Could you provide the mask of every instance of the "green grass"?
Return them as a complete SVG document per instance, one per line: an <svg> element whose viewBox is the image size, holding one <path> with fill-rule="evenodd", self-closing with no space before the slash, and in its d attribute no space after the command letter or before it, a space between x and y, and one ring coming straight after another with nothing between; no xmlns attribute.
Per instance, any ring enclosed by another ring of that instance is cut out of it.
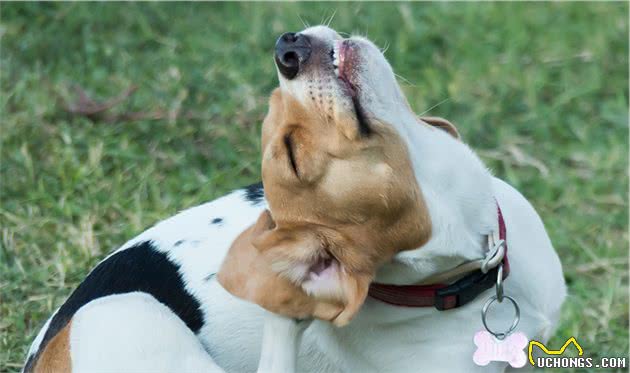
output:
<svg viewBox="0 0 630 373"><path fill-rule="evenodd" d="M464 138L476 149L496 175L507 180L527 196L540 213L563 263L570 292L553 346L560 346L568 336L577 336L587 356L628 356L628 3L539 3L269 4L79 4L1 4L1 73L0 340L0 371L18 371L30 342L45 320L101 257L150 225L182 209L207 201L259 178L258 136L267 96L277 83L271 53L276 36L285 31L302 29L300 17L314 25L337 11L332 26L341 31L362 33L388 49L386 53L397 73L408 81L401 83L417 113L446 100L429 112L456 122ZM111 114L91 119L65 112L61 104L72 100L76 83L95 99L106 100L136 84L137 92L110 110ZM158 120L124 120L125 113L164 113Z"/></svg>

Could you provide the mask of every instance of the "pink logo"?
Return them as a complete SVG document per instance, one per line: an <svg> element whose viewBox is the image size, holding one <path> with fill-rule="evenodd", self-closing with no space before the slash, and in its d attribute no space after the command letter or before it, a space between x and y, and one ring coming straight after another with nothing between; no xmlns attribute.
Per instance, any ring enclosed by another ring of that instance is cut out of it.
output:
<svg viewBox="0 0 630 373"><path fill-rule="evenodd" d="M522 332L517 332L509 335L501 341L488 332L484 330L476 333L474 337L474 342L477 347L477 349L473 355L473 361L480 366L484 366L488 364L492 361L501 361L508 362L512 367L517 368L523 367L527 361L526 353L522 350L528 345L528 339Z"/></svg>

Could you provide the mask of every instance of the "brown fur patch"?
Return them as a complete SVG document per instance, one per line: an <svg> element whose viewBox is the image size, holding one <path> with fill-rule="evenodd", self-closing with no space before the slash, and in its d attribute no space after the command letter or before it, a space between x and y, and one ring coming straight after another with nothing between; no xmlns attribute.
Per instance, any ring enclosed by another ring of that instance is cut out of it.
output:
<svg viewBox="0 0 630 373"><path fill-rule="evenodd" d="M269 112L263 123L262 136L262 177L271 212L269 225L238 239L222 268L220 281L231 292L275 312L291 316L307 314L315 308L312 304L302 302L303 290L310 291L312 303L324 299L342 301L345 309L332 322L343 326L354 316L364 302L369 286L378 268L400 251L418 248L428 241L431 233L431 221L417 181L405 143L391 125L372 120L370 136L360 136L356 116L338 112L334 117L322 116L316 107L306 107L277 88L271 96ZM310 268L331 257L338 263L340 269L331 275L334 286L308 287ZM229 256L241 250L241 259L234 261L239 255ZM287 297L295 298L296 302L287 302ZM279 274L284 280L273 279Z"/></svg>
<svg viewBox="0 0 630 373"><path fill-rule="evenodd" d="M374 133L369 138L349 136L349 127L357 128L356 120L341 116L330 121L320 117L318 112L299 103L292 97L276 90L271 98L269 114L263 124L263 151L262 172L266 195L278 230L308 222L315 230L317 225L328 228L337 233L324 232L320 234L329 239L328 245L346 238L345 247L350 243L357 246L356 250L339 249L336 256L354 272L371 272L375 263L400 251L419 247L429 239L431 225L427 209L416 180L405 143L389 123L370 123ZM292 138L292 152L298 168L298 176L291 168L283 138L289 133Z"/></svg>
<svg viewBox="0 0 630 373"><path fill-rule="evenodd" d="M32 373L63 373L72 371L71 365L70 346L70 333L72 321L71 321L49 341L44 350L39 357L34 369Z"/></svg>

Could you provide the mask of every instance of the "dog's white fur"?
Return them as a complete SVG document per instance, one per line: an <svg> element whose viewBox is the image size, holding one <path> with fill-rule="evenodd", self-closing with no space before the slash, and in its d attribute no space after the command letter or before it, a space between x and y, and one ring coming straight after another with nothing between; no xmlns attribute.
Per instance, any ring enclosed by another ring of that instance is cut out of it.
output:
<svg viewBox="0 0 630 373"><path fill-rule="evenodd" d="M215 280L207 280L208 275L216 272L235 237L254 222L267 205L263 202L255 205L245 201L242 190L183 212L156 225L119 249L124 250L135 243L150 240L180 266L187 289L201 301L205 323L196 336L167 308L144 293L132 293L101 298L83 307L74 318L71 333L71 355L74 372L119 371L205 371L251 372L256 370L261 349L264 310L229 295ZM370 113L393 124L407 144L416 176L429 210L433 229L430 241L421 248L401 253L378 272L377 281L386 283L412 284L461 264L484 256L486 235L497 228L496 202L500 205L506 222L511 272L505 283L505 292L520 302L521 320L518 329L531 338L547 341L556 323L566 292L561 266L540 218L525 198L505 182L493 177L470 149L444 132L419 123L413 112L408 109L398 86L378 78L383 74L391 74L389 64L378 63L383 57L375 56L365 83L373 89L362 90L362 101L371 102ZM391 306L369 298L351 324L341 329L317 320L304 325L297 358L298 371L381 372L503 372L506 368L506 363L493 363L485 367L476 367L472 361L474 332L483 329L480 313L483 303L494 292L490 290L464 307L442 312L429 308L408 308ZM512 309L499 307L491 316L492 324L507 326L512 320ZM281 87L299 98L303 89L299 82L281 80ZM336 34L328 28L315 27L304 31L309 35L334 38ZM270 358L265 361L291 361L292 349L287 347L284 356ZM274 330L284 334L283 340L294 338L294 329ZM223 218L223 225L208 225L208 220L217 215ZM30 350L36 350L44 328ZM265 347L268 354L283 353ZM180 239L186 242L175 248Z"/></svg>

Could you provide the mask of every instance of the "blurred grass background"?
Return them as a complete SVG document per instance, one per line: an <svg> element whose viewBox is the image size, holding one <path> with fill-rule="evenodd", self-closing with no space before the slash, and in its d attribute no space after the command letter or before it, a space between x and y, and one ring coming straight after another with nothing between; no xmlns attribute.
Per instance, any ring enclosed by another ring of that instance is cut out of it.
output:
<svg viewBox="0 0 630 373"><path fill-rule="evenodd" d="M384 48L415 110L450 119L496 174L518 188L539 211L562 260L570 293L556 337L549 345L558 347L570 336L576 336L588 356L628 356L628 3L554 3L404 3L400 4L212 3L195 4L119 3L2 4L0 30L1 117L0 296L0 371L16 371L21 367L27 348L44 321L104 255L157 221L259 179L258 133L268 94L277 83L271 53L276 38L281 32L303 29L303 21L316 25L336 13L331 26L341 31L365 34ZM106 101L133 86L138 90L105 112L88 116L67 112L82 91L94 101Z"/></svg>

